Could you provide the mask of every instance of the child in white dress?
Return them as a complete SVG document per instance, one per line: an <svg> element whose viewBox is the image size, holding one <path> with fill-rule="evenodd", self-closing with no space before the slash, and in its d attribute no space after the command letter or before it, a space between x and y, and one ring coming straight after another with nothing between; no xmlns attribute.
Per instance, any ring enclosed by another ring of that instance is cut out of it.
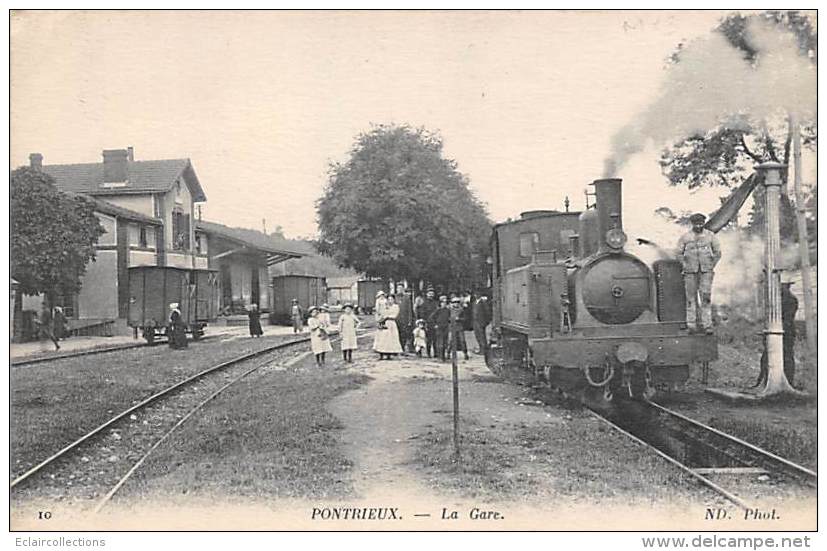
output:
<svg viewBox="0 0 827 551"><path fill-rule="evenodd" d="M352 354L358 347L356 331L359 326L360 322L359 318L353 313L353 306L350 304L345 304L343 308L343 312L340 317L338 322L339 334L341 338L341 347L343 360L348 363L352 363Z"/></svg>
<svg viewBox="0 0 827 551"><path fill-rule="evenodd" d="M413 344L415 352L418 357L422 357L422 353L427 347L427 342L425 326L425 321L419 318L416 322L416 326L413 332L413 338L414 336Z"/></svg>
<svg viewBox="0 0 827 551"><path fill-rule="evenodd" d="M315 355L317 365L321 367L325 364L325 358L326 352L332 351L332 347L329 339L327 326L319 319L319 310L314 305L309 311L308 326L310 330L311 344L312 351Z"/></svg>

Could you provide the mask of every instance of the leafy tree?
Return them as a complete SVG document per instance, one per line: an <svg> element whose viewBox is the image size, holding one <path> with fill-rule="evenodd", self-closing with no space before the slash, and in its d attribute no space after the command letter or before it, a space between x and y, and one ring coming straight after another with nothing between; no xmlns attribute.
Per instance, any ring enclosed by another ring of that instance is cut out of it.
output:
<svg viewBox="0 0 827 551"><path fill-rule="evenodd" d="M672 185L685 185L691 188L716 185L732 188L741 183L751 171L754 164L769 161L781 162L789 167L791 159L791 137L789 120L783 116L774 120L753 117L748 113L742 113L700 135L692 135L663 150L660 162L662 169ZM722 33L730 44L741 52L745 60L754 67L761 62L761 52L750 42L747 30L750 22L759 19L794 34L800 53L817 65L817 34L809 17L797 12L770 11L760 15L743 16L737 13L724 18L715 30ZM793 211L786 193L789 170L781 174L784 192L782 199L782 237L796 238L797 233ZM803 145L814 151L817 143L817 126L815 119L800 121ZM763 203L760 199L763 189L758 185L755 205L750 215L750 228L760 229L763 224ZM680 64L683 45L679 46L668 62Z"/></svg>
<svg viewBox="0 0 827 551"><path fill-rule="evenodd" d="M87 263L95 258L95 245L99 237L104 231L95 215L92 202L81 196L68 195L57 190L51 177L45 173L28 167L22 167L13 171L10 178L11 242L11 276L19 283L18 292L29 295L45 294L49 306L53 305L55 296L74 293L80 289L82 276L85 272Z"/></svg>
<svg viewBox="0 0 827 551"><path fill-rule="evenodd" d="M346 162L332 164L329 169L329 180L323 195L317 202L317 216L320 235L317 246L321 253L331 256L342 266L353 268L370 276L413 281L422 280L441 285L467 285L483 281L491 226L485 208L469 189L467 178L458 172L456 162L442 157L443 143L438 134L405 125L379 125L358 136Z"/></svg>

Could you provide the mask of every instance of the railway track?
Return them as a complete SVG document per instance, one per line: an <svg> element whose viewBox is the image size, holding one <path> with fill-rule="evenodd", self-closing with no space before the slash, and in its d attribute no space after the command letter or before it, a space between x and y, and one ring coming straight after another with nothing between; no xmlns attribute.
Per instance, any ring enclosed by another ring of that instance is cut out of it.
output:
<svg viewBox="0 0 827 551"><path fill-rule="evenodd" d="M658 455L715 493L749 513L766 509L767 505L789 498L795 499L812 494L814 498L817 487L817 473L792 461L710 426L671 410L654 402L624 402L608 411L590 408L587 404L526 371L515 369L502 363L494 366L499 376L514 383L534 388L543 402L550 399L549 392L563 396L566 400L585 406L591 415Z"/></svg>
<svg viewBox="0 0 827 551"><path fill-rule="evenodd" d="M111 418L13 479L9 485L12 495L22 499L59 501L68 506L85 508L94 502L94 510L98 511L105 506L156 448L162 444L171 434L204 406L231 386L265 366L281 361L303 359L309 352L296 356L294 348L309 341L309 336L275 344L254 352L245 354L205 369L156 393Z"/></svg>
<svg viewBox="0 0 827 551"><path fill-rule="evenodd" d="M589 409L592 415L660 456L702 484L748 513L767 510L767 506L789 498L799 498L812 492L814 497L817 486L817 473L798 464L743 440L652 402L631 402L608 413Z"/></svg>
<svg viewBox="0 0 827 551"><path fill-rule="evenodd" d="M27 358L25 357L9 362L11 367L20 367L71 358L101 354L118 351L140 348L167 345L167 340L157 340L151 344L144 341L135 343L129 343L104 347L93 348L71 352L56 353L47 355ZM210 340L222 337L224 335L219 334L215 335L206 335L195 341L190 339L190 343Z"/></svg>
<svg viewBox="0 0 827 551"><path fill-rule="evenodd" d="M9 362L11 367L18 367L77 357L101 354L111 352L145 347L150 345L144 342L140 343L132 343L106 347L94 348L72 352L68 352L30 358L23 358Z"/></svg>

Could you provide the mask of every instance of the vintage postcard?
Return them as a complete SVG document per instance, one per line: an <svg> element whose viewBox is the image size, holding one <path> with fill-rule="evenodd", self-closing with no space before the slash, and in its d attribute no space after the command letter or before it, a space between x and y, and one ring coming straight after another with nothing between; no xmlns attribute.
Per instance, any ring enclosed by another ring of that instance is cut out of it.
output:
<svg viewBox="0 0 827 551"><path fill-rule="evenodd" d="M817 494L817 13L813 11L131 11L10 11L10 466L10 531L709 531L736 540L740 531L816 531Z"/></svg>

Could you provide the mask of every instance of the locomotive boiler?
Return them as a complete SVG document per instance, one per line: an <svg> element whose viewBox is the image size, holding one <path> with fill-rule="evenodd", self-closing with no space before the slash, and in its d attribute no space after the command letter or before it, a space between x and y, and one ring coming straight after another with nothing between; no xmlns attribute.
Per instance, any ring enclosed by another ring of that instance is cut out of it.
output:
<svg viewBox="0 0 827 551"><path fill-rule="evenodd" d="M493 341L487 358L490 369L499 375L507 366L527 369L568 391L583 392L588 400L610 401L616 396L639 399L688 380L690 364L717 359L717 342L714 336L689 333L685 319L685 292L679 259L661 259L649 265L625 250L627 238L622 223L622 183L620 179L601 179L593 182L596 205L581 212L533 211L523 213L520 219L495 225L492 233Z"/></svg>

